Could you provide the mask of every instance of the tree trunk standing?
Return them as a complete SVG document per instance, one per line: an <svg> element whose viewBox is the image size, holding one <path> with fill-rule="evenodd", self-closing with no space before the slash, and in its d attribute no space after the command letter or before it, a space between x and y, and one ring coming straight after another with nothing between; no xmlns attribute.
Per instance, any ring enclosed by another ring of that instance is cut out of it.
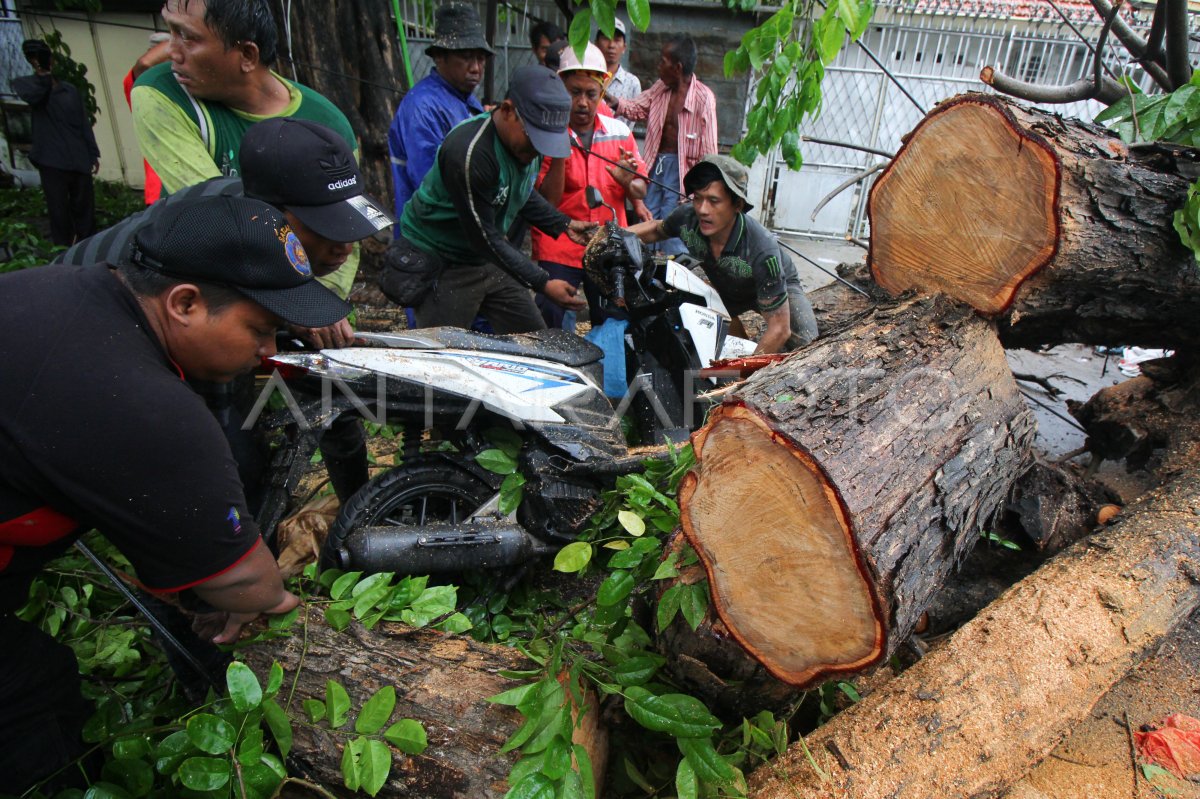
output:
<svg viewBox="0 0 1200 799"><path fill-rule="evenodd" d="M390 4L360 0L337 0L333 4L322 0L273 0L272 5L279 29L279 62L275 69L291 79L294 65L296 79L321 93L345 114L360 141L359 161L368 193L390 208L393 194L387 145L387 132L393 115L405 90L401 55ZM290 43L285 22L287 8L290 12Z"/></svg>
<svg viewBox="0 0 1200 799"><path fill-rule="evenodd" d="M1200 506L1200 475L1190 473L1135 502L1120 523L1065 551L1007 592L917 664L804 739L806 747L825 775L815 773L799 745L749 777L751 799L891 797L897 799L994 796L1021 777L1069 732L1103 694L1200 605L1200 518L1191 509Z"/></svg>
<svg viewBox="0 0 1200 799"><path fill-rule="evenodd" d="M347 736L330 732L327 722L309 726L301 706L303 699L325 700L326 680L337 680L351 695L350 723L338 731L353 733L353 720L365 701L379 689L390 684L397 689L397 705L388 725L402 718L414 718L424 724L430 745L422 755L406 756L393 748L392 772L379 797L488 799L503 797L507 789L505 780L516 756L498 754L504 742L523 722L516 709L491 703L484 700L515 685L498 674L500 670L529 668L532 664L513 648L478 644L465 637L385 623L370 631L356 623L340 634L327 626L319 609L309 605L306 630L302 616L292 636L252 646L244 651L246 660L263 681L273 661L281 663L287 677L278 701L284 706L292 679L297 681L290 709L295 737L291 755L308 777L336 791L343 785L340 763Z"/></svg>
<svg viewBox="0 0 1200 799"><path fill-rule="evenodd" d="M1172 228L1173 213L1184 205L1188 187L1197 174L1197 150L1179 146L1157 145L1131 148L1104 128L1022 107L1002 97L967 93L940 104L907 138L906 143L872 188L869 204L872 234L868 261L875 279L890 292L945 293L997 318L1005 347L1028 347L1057 342L1136 343L1145 346L1181 347L1200 339L1200 268Z"/></svg>
<svg viewBox="0 0 1200 799"><path fill-rule="evenodd" d="M831 674L861 671L885 658L912 629L951 569L975 544L1015 480L1027 467L1034 426L991 326L967 307L939 297L878 307L858 321L752 376L693 438L699 467L685 479L680 495L682 528L706 567L715 608L732 635L779 679L794 685L810 685Z"/></svg>

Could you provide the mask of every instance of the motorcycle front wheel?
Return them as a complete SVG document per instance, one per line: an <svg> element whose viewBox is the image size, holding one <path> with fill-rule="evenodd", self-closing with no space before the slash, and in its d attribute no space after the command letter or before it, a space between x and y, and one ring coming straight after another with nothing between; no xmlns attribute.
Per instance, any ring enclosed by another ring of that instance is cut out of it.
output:
<svg viewBox="0 0 1200 799"><path fill-rule="evenodd" d="M458 523L465 520L496 492L488 484L445 456L429 457L422 456L413 459L370 480L339 511L321 551L320 568L347 568L345 542L360 528L378 526L419 526L436 522Z"/></svg>

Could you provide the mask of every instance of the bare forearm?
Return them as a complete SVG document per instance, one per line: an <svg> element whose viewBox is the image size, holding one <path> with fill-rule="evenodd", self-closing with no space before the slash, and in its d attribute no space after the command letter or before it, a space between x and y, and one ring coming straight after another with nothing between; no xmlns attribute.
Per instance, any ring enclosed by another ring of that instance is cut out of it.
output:
<svg viewBox="0 0 1200 799"><path fill-rule="evenodd" d="M565 185L565 169L566 159L551 159L551 164L546 174L537 189L540 194L552 205L557 206L561 201Z"/></svg>
<svg viewBox="0 0 1200 799"><path fill-rule="evenodd" d="M781 306L763 314L767 327L757 345L754 354L769 354L782 351L791 334L790 319L790 310L786 301Z"/></svg>
<svg viewBox="0 0 1200 799"><path fill-rule="evenodd" d="M630 200L640 200L645 198L648 188L646 181L640 178L634 178L627 187L627 194Z"/></svg>

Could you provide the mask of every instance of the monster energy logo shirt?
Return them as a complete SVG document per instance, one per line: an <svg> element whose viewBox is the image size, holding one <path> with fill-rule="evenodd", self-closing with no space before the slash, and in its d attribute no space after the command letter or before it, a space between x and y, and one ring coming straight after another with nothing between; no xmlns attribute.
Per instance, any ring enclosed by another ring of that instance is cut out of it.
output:
<svg viewBox="0 0 1200 799"><path fill-rule="evenodd" d="M775 236L757 221L743 214L738 214L731 236L719 259L714 259L707 237L700 233L697 215L692 205L680 205L662 223L667 236L679 237L692 255L700 260L706 275L731 313L737 315L748 310L769 311L778 307L786 300L789 287L796 291L802 291L798 274L791 260L779 245Z"/></svg>

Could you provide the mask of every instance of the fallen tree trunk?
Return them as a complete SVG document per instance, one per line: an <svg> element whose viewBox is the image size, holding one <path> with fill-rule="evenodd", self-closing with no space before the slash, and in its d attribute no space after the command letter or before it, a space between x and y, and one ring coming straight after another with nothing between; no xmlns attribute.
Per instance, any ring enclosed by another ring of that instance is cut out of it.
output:
<svg viewBox="0 0 1200 799"><path fill-rule="evenodd" d="M273 660L281 663L286 675L285 684L296 683L288 710L293 719L294 741L289 761L297 772L342 796L358 795L344 790L340 763L350 724L339 733L330 730L327 723L310 724L300 707L306 698L324 702L327 679L341 683L351 695L351 723L364 702L380 688L390 685L396 688L397 705L389 723L405 718L417 719L425 727L429 744L423 754L410 756L392 748L392 772L377 797L499 799L508 791L506 780L517 754L499 754L504 743L524 721L514 708L487 702L487 698L515 686L499 671L527 669L534 665L513 648L480 644L464 637L384 622L371 631L354 622L345 632L336 632L326 624L320 611L310 605L301 610L308 617L296 623L297 634L251 646L244 651L246 661L264 681ZM597 776L603 774L606 755L606 737L594 723L597 715L594 708L587 713L577 739L583 739L585 729ZM287 699L287 689L280 695L280 705Z"/></svg>
<svg viewBox="0 0 1200 799"><path fill-rule="evenodd" d="M1020 582L913 667L813 733L774 762L750 775L752 799L892 797L902 799L994 796L1022 776L1066 735L1114 683L1200 605L1200 517L1191 510L1200 506L1200 475L1190 473L1139 500L1127 510L1123 521L1070 548ZM810 753L821 774L809 763Z"/></svg>
<svg viewBox="0 0 1200 799"><path fill-rule="evenodd" d="M867 316L751 377L693 438L698 467L685 478L680 494L682 528L707 570L715 610L733 638L780 680L796 686L812 685L830 674L859 672L885 658L909 633L953 567L979 539L981 528L1000 507L1011 485L1027 466L1034 425L991 327L965 306L935 297L876 308Z"/></svg>
<svg viewBox="0 0 1200 799"><path fill-rule="evenodd" d="M872 232L868 261L874 278L889 292L945 293L997 318L1001 338L1007 348L1066 342L1106 344L1127 342L1154 347L1183 347L1200 339L1200 275L1193 253L1182 245L1171 223L1197 173L1197 150L1172 144L1131 148L1104 128L1026 108L998 95L964 94L942 103L909 134L903 147L872 188L868 208Z"/></svg>

